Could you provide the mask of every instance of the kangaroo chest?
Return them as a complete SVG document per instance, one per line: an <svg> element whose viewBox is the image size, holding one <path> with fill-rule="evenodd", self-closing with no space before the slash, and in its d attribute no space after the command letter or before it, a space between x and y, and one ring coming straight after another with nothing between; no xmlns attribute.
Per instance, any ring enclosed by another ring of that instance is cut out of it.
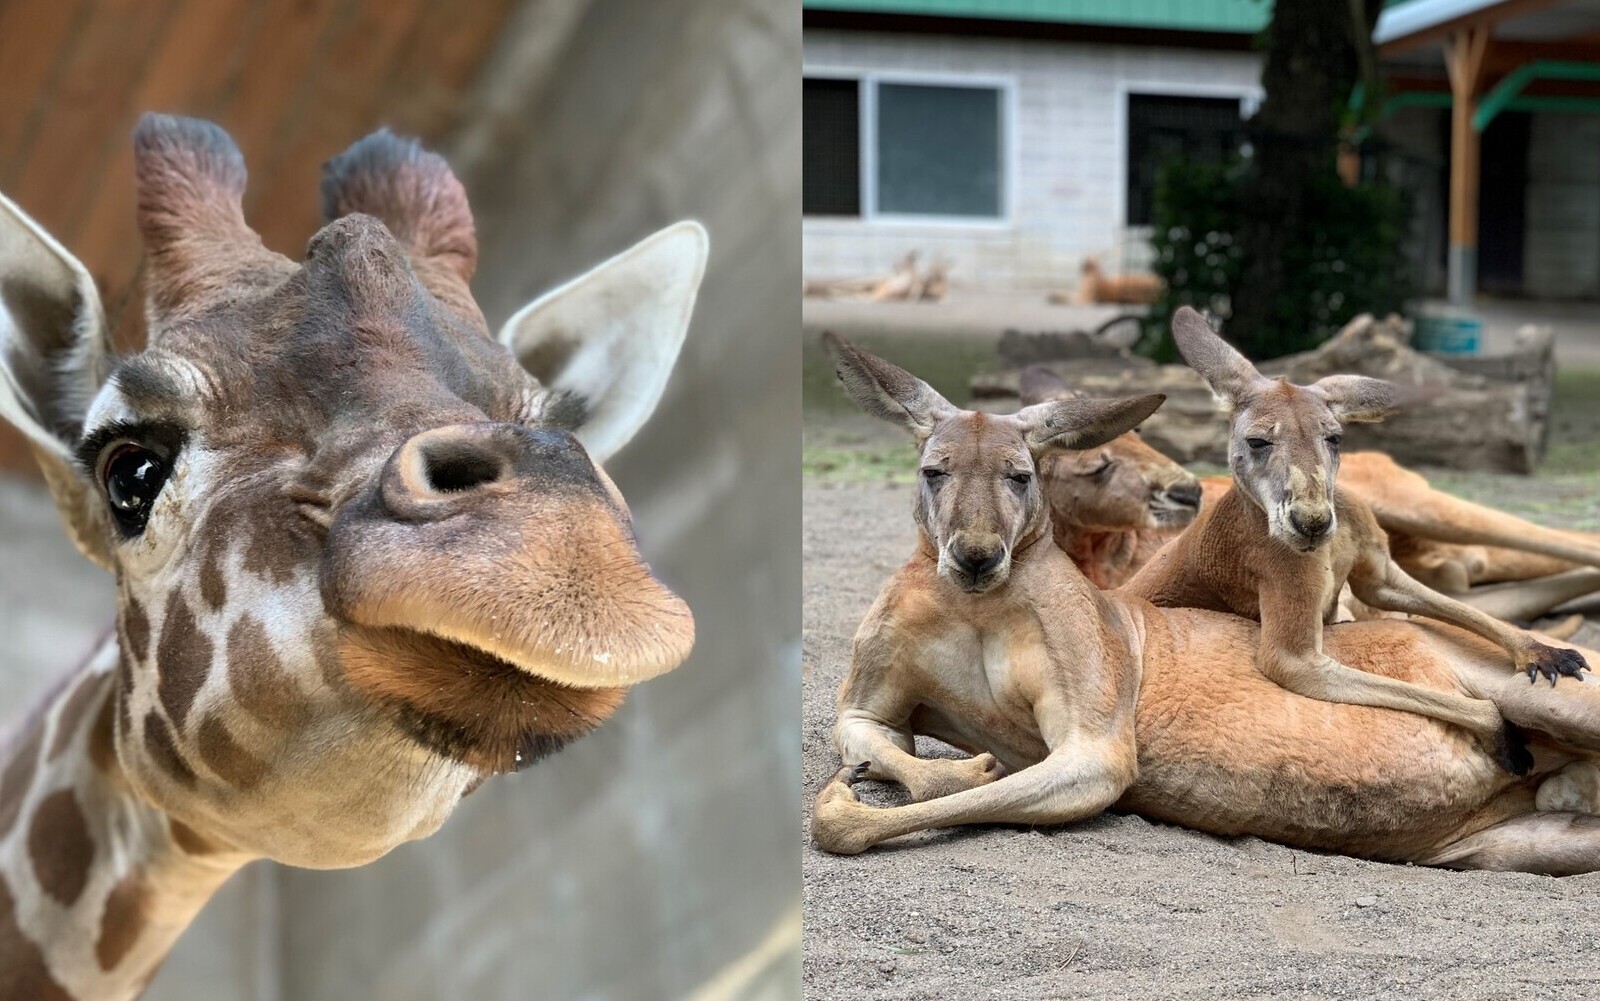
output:
<svg viewBox="0 0 1600 1001"><path fill-rule="evenodd" d="M1034 708L1049 681L1043 638L1036 624L1019 618L998 628L957 624L921 640L910 659L922 676L918 704L910 716L912 731L939 739L970 752L989 751L1010 768L1025 767L1043 758L1049 752L1040 734Z"/></svg>

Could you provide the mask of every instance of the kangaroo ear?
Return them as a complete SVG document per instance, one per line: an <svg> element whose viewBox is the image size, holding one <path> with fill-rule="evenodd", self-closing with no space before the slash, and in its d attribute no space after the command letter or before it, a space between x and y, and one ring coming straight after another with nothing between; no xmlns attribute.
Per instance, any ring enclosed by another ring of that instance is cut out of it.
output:
<svg viewBox="0 0 1600 1001"><path fill-rule="evenodd" d="M1041 365L1032 365L1023 370L1019 379L1020 402L1025 407L1053 400L1074 398L1078 396L1065 379L1053 370Z"/></svg>
<svg viewBox="0 0 1600 1001"><path fill-rule="evenodd" d="M547 389L570 402L579 416L573 431L596 462L603 462L626 444L650 416L659 401L685 339L708 254L709 238L699 222L675 223L521 309L502 328L498 338Z"/></svg>
<svg viewBox="0 0 1600 1001"><path fill-rule="evenodd" d="M1203 377L1224 405L1234 407L1250 387L1262 379L1258 371L1246 358L1214 332L1201 314L1189 306L1182 306L1173 314L1171 327L1178 350L1190 367Z"/></svg>
<svg viewBox="0 0 1600 1001"><path fill-rule="evenodd" d="M822 335L825 346L835 363L836 372L847 394L868 414L900 426L914 436L919 443L925 441L939 422L957 413L958 409L923 381L901 368L847 342L830 331Z"/></svg>
<svg viewBox="0 0 1600 1001"><path fill-rule="evenodd" d="M1051 450L1080 450L1098 447L1135 428L1157 410L1166 400L1165 394L1111 400L1082 398L1055 401L1031 406L1017 412L1013 418L1020 423L1029 448L1036 456Z"/></svg>
<svg viewBox="0 0 1600 1001"><path fill-rule="evenodd" d="M1335 375L1323 378L1309 387L1325 399L1337 420L1343 423L1371 423L1381 421L1396 411L1394 386L1383 380L1357 375Z"/></svg>
<svg viewBox="0 0 1600 1001"><path fill-rule="evenodd" d="M102 306L94 283L86 269L13 202L0 194L0 415L25 435L41 467L71 538L89 560L110 569L108 522L98 493L73 456L88 406L107 377L112 361Z"/></svg>

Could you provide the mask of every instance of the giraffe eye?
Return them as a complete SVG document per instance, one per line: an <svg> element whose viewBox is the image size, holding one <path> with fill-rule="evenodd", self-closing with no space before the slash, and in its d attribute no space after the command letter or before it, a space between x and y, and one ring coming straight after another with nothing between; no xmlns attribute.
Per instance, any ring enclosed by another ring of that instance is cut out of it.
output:
<svg viewBox="0 0 1600 1001"><path fill-rule="evenodd" d="M102 466L102 477L111 512L125 536L137 536L144 530L153 504L168 476L167 462L157 453L136 443L124 443L111 448Z"/></svg>

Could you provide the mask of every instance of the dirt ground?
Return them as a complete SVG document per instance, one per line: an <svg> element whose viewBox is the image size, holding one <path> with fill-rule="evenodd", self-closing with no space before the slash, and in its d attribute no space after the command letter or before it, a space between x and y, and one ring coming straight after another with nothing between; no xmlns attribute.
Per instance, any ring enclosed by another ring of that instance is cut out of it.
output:
<svg viewBox="0 0 1600 1001"><path fill-rule="evenodd" d="M1600 900L1600 875L1560 879L1518 874L1456 873L1303 852L1252 838L1221 839L1128 816L1107 815L1066 828L1036 829L994 826L922 833L847 859L805 847L805 996L816 999L1207 999L1568 999L1600 996L1600 947L1592 937ZM804 777L807 801L838 763L829 738L837 689L847 668L851 636L884 579L910 554L914 540L910 488L898 482L808 474L804 496ZM864 798L881 805L895 802L886 786L868 784ZM1505 495L1490 478L1474 492Z"/></svg>

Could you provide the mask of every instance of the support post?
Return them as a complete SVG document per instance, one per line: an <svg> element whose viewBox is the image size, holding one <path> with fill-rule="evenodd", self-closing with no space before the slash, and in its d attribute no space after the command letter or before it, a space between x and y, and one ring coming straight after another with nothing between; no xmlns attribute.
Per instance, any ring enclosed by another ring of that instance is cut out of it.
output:
<svg viewBox="0 0 1600 1001"><path fill-rule="evenodd" d="M1489 24L1462 28L1451 36L1445 47L1445 57L1452 88L1452 108L1448 274L1448 295L1450 304L1465 307L1471 305L1475 289L1477 261L1480 135L1473 122L1484 61L1492 29Z"/></svg>

